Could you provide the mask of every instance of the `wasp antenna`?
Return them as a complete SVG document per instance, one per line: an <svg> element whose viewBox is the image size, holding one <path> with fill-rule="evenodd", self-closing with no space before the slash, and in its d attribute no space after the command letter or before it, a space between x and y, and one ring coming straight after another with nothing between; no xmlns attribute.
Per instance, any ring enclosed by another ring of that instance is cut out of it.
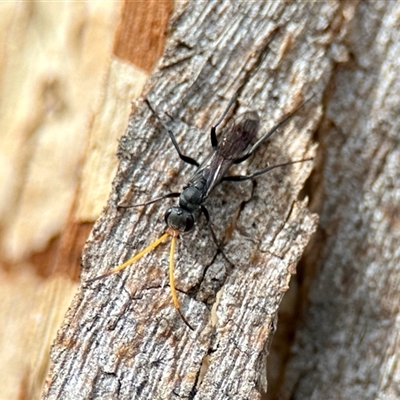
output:
<svg viewBox="0 0 400 400"><path fill-rule="evenodd" d="M182 320L185 324L190 330L194 331L194 328L192 327L184 316L180 309L178 308L177 310Z"/></svg>
<svg viewBox="0 0 400 400"><path fill-rule="evenodd" d="M144 203L137 204L131 205L127 205L121 204L117 205L117 208L123 208L123 209L139 207L143 206L147 206L151 204L155 203L164 199L171 198L176 198L180 196L180 193L178 192L173 192L153 199Z"/></svg>
<svg viewBox="0 0 400 400"><path fill-rule="evenodd" d="M171 244L170 252L169 273L169 277L171 293L172 298L174 306L175 307L184 323L193 331L194 331L193 327L189 324L181 311L179 302L177 294L175 287L174 272L174 256L177 238L178 236L178 232L174 230L170 229L170 233L172 237Z"/></svg>
<svg viewBox="0 0 400 400"><path fill-rule="evenodd" d="M171 234L168 232L157 239L153 242L147 247L141 251L124 263L113 269L101 275L86 281L88 283L90 283L94 281L102 279L118 272L126 268L137 261L142 257L149 252L153 250L167 238Z"/></svg>

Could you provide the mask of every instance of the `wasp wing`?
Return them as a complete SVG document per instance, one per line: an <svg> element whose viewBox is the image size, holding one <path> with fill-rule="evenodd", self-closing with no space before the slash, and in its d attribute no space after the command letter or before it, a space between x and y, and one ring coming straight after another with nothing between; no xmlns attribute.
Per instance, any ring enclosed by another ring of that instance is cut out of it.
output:
<svg viewBox="0 0 400 400"><path fill-rule="evenodd" d="M226 174L236 159L243 155L244 151L250 146L258 131L260 123L260 119L257 113L253 111L245 113L240 116L236 119L229 122L224 129L224 132L216 150L213 151L199 167L195 173L189 181L187 186L196 186L203 192L203 202L206 199Z"/></svg>

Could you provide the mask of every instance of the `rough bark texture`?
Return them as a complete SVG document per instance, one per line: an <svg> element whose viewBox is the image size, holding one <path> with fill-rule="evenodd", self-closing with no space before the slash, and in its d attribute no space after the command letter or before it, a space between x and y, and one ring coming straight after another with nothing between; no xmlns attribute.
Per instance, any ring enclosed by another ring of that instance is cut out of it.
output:
<svg viewBox="0 0 400 400"><path fill-rule="evenodd" d="M84 282L117 265L157 237L164 230L163 215L167 202L144 208L123 210L116 208L119 203L140 203L164 193L179 190L191 173L190 167L182 165L164 129L143 101L137 101L126 134L121 140L119 150L120 163L108 205L93 230L83 254L82 284L67 314L52 350L52 366L44 392L45 399L115 398L124 399L170 399L184 397L198 399L258 399L266 388L266 356L276 325L277 311L295 268L316 225L317 219L307 208L307 198L302 190L312 167L311 161L275 171L252 182L221 184L207 204L218 238L226 243L224 250L235 264L232 268L216 250L203 220L199 216L196 231L182 236L177 254L176 280L183 311L196 330L190 331L182 322L172 305L167 280L167 246L161 247L121 274L88 285ZM164 55L146 87L146 96L165 123L173 129L184 153L201 161L210 150L208 131L235 92L239 93L238 106L232 112L237 115L249 109L258 111L262 118L262 132L266 131L284 115L314 93L315 97L248 163L237 168L235 173L246 173L271 164L314 156L316 149L313 138L321 116L321 98L333 72L334 58L340 58L342 51L335 43L342 27L346 24L343 7L337 2L324 3L194 2L180 7L172 20L169 41ZM213 304L216 309L215 319L210 318Z"/></svg>
<svg viewBox="0 0 400 400"><path fill-rule="evenodd" d="M400 4L396 2L361 2L354 16L346 41L350 56L348 62L336 69L322 130L320 149L324 151L320 172L320 226L308 266L314 265L314 271L304 270L304 276L316 275L307 299L306 310L296 331L292 357L289 363L279 399L400 399L400 335L399 292L400 270L400 139Z"/></svg>

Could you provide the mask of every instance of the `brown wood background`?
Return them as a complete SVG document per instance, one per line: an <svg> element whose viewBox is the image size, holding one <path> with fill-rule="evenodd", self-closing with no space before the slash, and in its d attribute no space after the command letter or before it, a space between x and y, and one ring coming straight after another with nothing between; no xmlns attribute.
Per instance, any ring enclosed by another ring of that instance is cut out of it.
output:
<svg viewBox="0 0 400 400"><path fill-rule="evenodd" d="M48 3L1 4L0 28L2 89L0 106L1 250L0 310L1 398L39 398L47 374L44 398L207 398L396 399L400 397L398 301L400 216L399 207L399 5L395 2L327 3L201 2L178 3L171 20L172 4L167 2L52 4ZM89 285L79 280L81 247L101 212L84 253L82 281L114 266L162 232L164 204L122 213L114 208L121 200L138 202L181 187L191 170L179 161L162 128L140 99L135 105L128 123L132 100L144 92L174 130L185 153L202 159L209 146L208 129L235 90L240 92L237 113L256 108L266 129L313 91L317 96L239 172L251 171L267 164L316 154L314 165L307 163L260 178L256 184L223 184L208 205L219 236L236 266L230 269L216 253L204 224L180 241L176 278L184 311L196 329L188 332L172 308L166 277L166 245L122 275ZM166 51L143 91L144 82L163 51L167 34ZM129 126L120 144L116 161L117 141ZM49 346L58 331L49 362ZM212 319L211 306L217 309Z"/></svg>

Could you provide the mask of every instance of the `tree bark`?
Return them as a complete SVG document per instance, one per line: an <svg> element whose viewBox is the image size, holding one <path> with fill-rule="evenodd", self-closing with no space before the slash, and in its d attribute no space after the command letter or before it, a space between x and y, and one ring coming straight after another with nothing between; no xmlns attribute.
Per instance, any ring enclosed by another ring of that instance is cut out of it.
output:
<svg viewBox="0 0 400 400"><path fill-rule="evenodd" d="M400 4L396 2L370 2L360 2L345 38L349 56L348 61L338 66L333 79L325 116L319 134L321 160L318 175L312 185L319 187L318 207L320 215L319 228L302 275L306 277L300 309L305 310L295 328L296 334L292 349L292 356L287 365L277 397L281 399L400 399L399 285L400 275L400 142L399 138L400 116Z"/></svg>
<svg viewBox="0 0 400 400"><path fill-rule="evenodd" d="M269 344L275 331L278 308L296 266L317 224L317 217L309 211L305 183L312 169L312 162L299 163L243 184L225 183L216 189L207 205L219 240L225 243L224 250L234 265L230 266L215 247L203 220L199 216L195 232L181 237L177 256L176 280L183 312L193 327L193 332L182 322L172 304L166 278L168 246L161 247L122 273L94 283L84 283L119 264L155 239L165 229L162 216L169 201L143 208L120 209L117 205L141 203L168 192L179 190L193 171L180 161L163 127L144 101L144 96L134 107L125 136L121 139L118 154L120 162L108 204L92 231L83 255L82 283L61 327L51 352L52 366L44 391L44 398L105 398L170 399L184 397L196 399L258 399L266 388L266 360ZM209 130L235 92L239 93L238 106L232 111L235 116L247 110L256 110L262 118L261 135L304 100L314 96L283 129L276 133L268 146L263 146L249 163L236 167L235 174L249 173L267 165L312 157L316 151L313 135L320 121L322 96L332 77L334 63L343 53L336 42L341 29L349 22L344 17L347 6L337 2L317 3L221 2L189 2L179 8L172 19L169 38L164 55L148 82L144 94L160 117L175 133L183 153L202 161L210 150ZM212 319L211 307L217 309Z"/></svg>

